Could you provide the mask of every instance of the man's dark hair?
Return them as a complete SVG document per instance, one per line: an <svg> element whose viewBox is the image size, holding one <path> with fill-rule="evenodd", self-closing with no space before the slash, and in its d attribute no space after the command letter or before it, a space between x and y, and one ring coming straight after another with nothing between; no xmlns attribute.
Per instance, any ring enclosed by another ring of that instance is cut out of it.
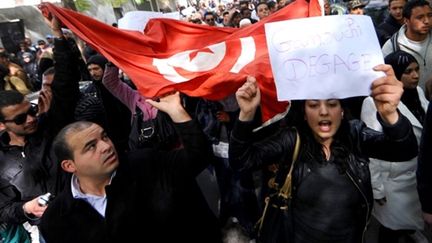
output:
<svg viewBox="0 0 432 243"><path fill-rule="evenodd" d="M391 4L393 1L397 1L395 0L389 0L388 3L388 8L390 9ZM406 0L402 0L405 1L406 4L407 0Z"/></svg>
<svg viewBox="0 0 432 243"><path fill-rule="evenodd" d="M230 12L227 11L223 12L222 16L228 15L229 13Z"/></svg>
<svg viewBox="0 0 432 243"><path fill-rule="evenodd" d="M241 5L245 5L248 6L249 4L249 0L243 0L239 2L240 7Z"/></svg>
<svg viewBox="0 0 432 243"><path fill-rule="evenodd" d="M14 105L20 104L22 103L24 99L24 95L14 90L2 90L4 91L0 91L0 121L4 120L5 118L2 112L3 108Z"/></svg>
<svg viewBox="0 0 432 243"><path fill-rule="evenodd" d="M408 19L411 17L412 13L412 9L416 7L430 6L428 1L422 0L413 0L411 1L407 1L405 5L404 6L403 11L402 13L403 17Z"/></svg>
<svg viewBox="0 0 432 243"><path fill-rule="evenodd" d="M247 11L251 12L252 11L248 8L242 8L240 9L240 13L243 17L244 16L244 12Z"/></svg>
<svg viewBox="0 0 432 243"><path fill-rule="evenodd" d="M213 12L209 11L205 13L203 17L205 21L207 15L208 16L210 16L208 15L213 16L213 18L216 18L215 14Z"/></svg>
<svg viewBox="0 0 432 243"><path fill-rule="evenodd" d="M86 121L79 121L68 125L65 127L58 133L53 142L53 150L59 162L63 161L64 160L72 160L74 159L73 154L73 152L70 147L67 140L67 136L71 133L73 133L81 131L93 125L94 123Z"/></svg>
<svg viewBox="0 0 432 243"><path fill-rule="evenodd" d="M268 2L267 3L267 4L269 8L269 10L270 10L277 7L277 3L274 1L270 1Z"/></svg>
<svg viewBox="0 0 432 243"><path fill-rule="evenodd" d="M257 3L255 7L255 9L258 9L258 6L262 5L266 5L268 8L268 3L265 1L261 1Z"/></svg>

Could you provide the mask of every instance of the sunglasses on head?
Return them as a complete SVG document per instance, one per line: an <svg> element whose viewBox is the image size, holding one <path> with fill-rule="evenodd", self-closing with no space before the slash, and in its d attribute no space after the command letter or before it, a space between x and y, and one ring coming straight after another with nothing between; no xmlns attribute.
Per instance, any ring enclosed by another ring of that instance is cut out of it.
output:
<svg viewBox="0 0 432 243"><path fill-rule="evenodd" d="M2 122L4 123L9 122L13 122L17 125L21 125L25 123L27 119L27 115L34 117L37 115L38 111L38 106L34 104L31 104L31 105L27 112L19 114L20 115L15 116L15 118L13 119L8 120L4 119Z"/></svg>

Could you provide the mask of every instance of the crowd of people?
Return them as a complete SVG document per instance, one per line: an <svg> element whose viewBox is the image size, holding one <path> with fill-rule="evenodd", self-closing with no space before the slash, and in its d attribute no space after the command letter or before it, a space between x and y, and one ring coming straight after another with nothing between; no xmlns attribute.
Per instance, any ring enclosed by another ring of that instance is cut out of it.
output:
<svg viewBox="0 0 432 243"><path fill-rule="evenodd" d="M389 16L375 27L385 62L373 69L385 75L373 81L370 96L338 99L291 101L289 113L282 119L258 130L261 123L259 80L250 75L235 93L218 102L174 92L155 99L141 95L125 73L90 46L79 47L77 40L56 17L44 18L52 32L34 46L30 37L20 41L18 53L0 51L0 242L243 242L267 242L256 235L256 224L264 210L265 200L271 190L268 181L289 169L298 133L301 148L293 169L291 210L292 223L289 238L276 241L301 243L326 242L357 243L364 242L372 217L379 222L378 242L427 242L432 232L432 160L431 156L432 96L432 53L429 49L432 39L432 6L427 0L389 0ZM218 27L241 28L254 24L288 5L291 1L264 2L243 1L227 4L202 1L184 20L193 23ZM365 14L366 1L352 0L346 3L346 14ZM323 1L323 15L342 14L331 7L331 1ZM36 91L38 99L31 102L28 97ZM205 188L212 179L217 189ZM80 87L80 81L90 81L86 87ZM180 7L181 16L186 8Z"/></svg>

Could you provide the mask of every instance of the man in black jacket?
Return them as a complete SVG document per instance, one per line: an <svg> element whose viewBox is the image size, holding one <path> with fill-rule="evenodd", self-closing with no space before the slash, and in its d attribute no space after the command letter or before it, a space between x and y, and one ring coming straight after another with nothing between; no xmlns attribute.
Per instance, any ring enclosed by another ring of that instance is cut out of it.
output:
<svg viewBox="0 0 432 243"><path fill-rule="evenodd" d="M149 149L136 151L125 159L119 159L112 142L103 128L94 123L81 121L67 126L58 134L53 146L63 170L73 174L70 183L60 195L50 204L43 217L40 226L42 234L47 242L105 242L182 242L197 243L222 242L216 217L211 212L194 178L209 164L210 148L203 133L181 105L179 92L162 98L158 101L148 101L151 105L168 114L174 123L182 142L183 148L168 152Z"/></svg>
<svg viewBox="0 0 432 243"><path fill-rule="evenodd" d="M402 14L402 11L404 6L406 2L406 0L389 0L388 11L389 9L389 14L383 22L377 26L376 30L378 37L379 42L381 47L382 47L387 40L390 39L393 34L397 32L404 23L404 18Z"/></svg>
<svg viewBox="0 0 432 243"><path fill-rule="evenodd" d="M39 206L37 202L40 195L48 192L55 193L57 168L50 152L50 146L55 135L63 126L72 121L72 116L79 94L77 72L71 68L73 60L69 43L64 39L59 24L52 24L53 31L56 36L54 53L56 74L52 86L53 99L49 108L47 93L42 91L39 98L39 111L22 95L13 91L1 91L0 96L0 142L0 223L19 225L29 220L36 220L43 214L46 207Z"/></svg>

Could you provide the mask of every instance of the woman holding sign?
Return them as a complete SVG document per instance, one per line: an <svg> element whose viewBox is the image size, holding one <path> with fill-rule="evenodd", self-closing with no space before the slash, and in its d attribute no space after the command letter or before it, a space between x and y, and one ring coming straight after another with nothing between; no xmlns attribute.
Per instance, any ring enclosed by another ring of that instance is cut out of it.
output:
<svg viewBox="0 0 432 243"><path fill-rule="evenodd" d="M292 228L286 230L293 233L286 239L277 239L272 242L301 242L310 243L319 242L346 243L363 241L365 229L371 214L373 198L368 165L369 156L394 161L403 161L415 157L417 153L417 142L410 123L407 118L400 114L397 109L403 90L402 85L395 77L390 65L378 65L374 70L384 72L385 76L377 79L372 83L371 91L377 110L377 115L384 132L377 132L367 127L359 120L348 121L344 116L344 111L341 101L336 99L322 100L310 100L293 102L291 112L298 118L294 120L296 131L290 128L282 129L277 133L261 141L253 141L252 123L256 110L260 103L260 91L255 78L249 77L244 85L237 90L236 95L240 110L239 118L233 130L230 145L231 166L240 171L250 171L258 169L270 162L279 161L279 171L287 171L291 165L297 132L300 138L299 154L295 161L292 174L291 213L290 217ZM260 241L267 242L265 238Z"/></svg>

